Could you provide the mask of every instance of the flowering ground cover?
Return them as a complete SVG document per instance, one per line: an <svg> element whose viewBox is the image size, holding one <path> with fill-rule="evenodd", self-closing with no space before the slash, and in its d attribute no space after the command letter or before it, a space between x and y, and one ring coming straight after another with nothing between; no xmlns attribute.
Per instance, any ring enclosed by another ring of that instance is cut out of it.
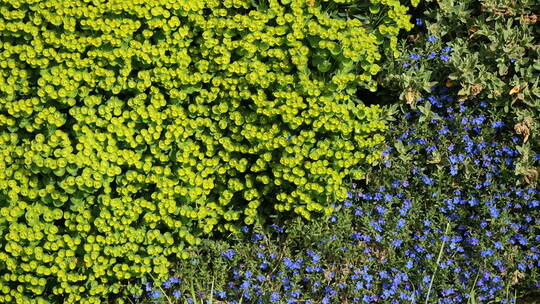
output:
<svg viewBox="0 0 540 304"><path fill-rule="evenodd" d="M128 1L0 0L0 303L309 303L467 303L540 303L540 195L537 183L540 163L540 3L535 0L369 0L140 0Z"/></svg>
<svg viewBox="0 0 540 304"><path fill-rule="evenodd" d="M190 260L180 266L177 275L182 284L166 284L163 291L148 284L147 301L160 299L164 292L172 292L174 296L190 302L209 298L210 284L214 283L213 298L230 303L278 303L515 303L517 297L529 294L537 295L540 287L540 203L537 189L529 185L518 186L507 183L514 173L516 159L519 154L514 147L519 140L506 124L493 118L498 116L485 110L487 103L474 108L475 101L455 102L457 90L433 87L432 93L418 100L419 106L391 124L388 142L381 165L368 173L368 183L353 185L346 201L336 206L337 211L322 223L287 222L281 226L274 224L262 231L243 230L245 235L234 242L209 242ZM197 288L193 294L188 287L195 282Z"/></svg>

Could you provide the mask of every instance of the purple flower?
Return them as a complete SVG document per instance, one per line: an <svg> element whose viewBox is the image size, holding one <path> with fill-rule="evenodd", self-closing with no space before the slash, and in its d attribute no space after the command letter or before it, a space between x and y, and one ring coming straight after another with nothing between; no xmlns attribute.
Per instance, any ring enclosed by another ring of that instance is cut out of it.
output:
<svg viewBox="0 0 540 304"><path fill-rule="evenodd" d="M152 291L152 284L149 282L148 281L145 285L145 290L149 292L150 291Z"/></svg>

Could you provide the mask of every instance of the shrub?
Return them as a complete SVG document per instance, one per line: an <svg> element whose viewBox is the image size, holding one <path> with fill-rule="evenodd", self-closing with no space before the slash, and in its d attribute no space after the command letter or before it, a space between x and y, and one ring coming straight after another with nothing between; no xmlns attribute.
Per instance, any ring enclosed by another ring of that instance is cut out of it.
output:
<svg viewBox="0 0 540 304"><path fill-rule="evenodd" d="M408 52L403 52L402 56L395 64L383 65L386 78L384 86L396 88L401 91L401 99L414 106L415 101L422 91L428 92L433 83L449 86L460 86L458 101L469 99L488 102L491 107L496 106L513 118L507 122L512 124L520 138L520 159L516 164L516 173L520 175L533 184L538 175L538 166L534 165L536 154L540 153L540 119L540 63L540 28L537 21L540 10L539 1L471 0L458 1L442 0L429 4L419 15L416 28L409 36Z"/></svg>
<svg viewBox="0 0 540 304"><path fill-rule="evenodd" d="M345 179L362 177L361 166L374 160L379 153L373 148L384 139L377 133L385 128L377 106L367 107L351 96L357 88L375 89L373 77L380 69L379 62L384 53L395 54L399 29L409 29L407 8L398 1L373 1L365 8L354 1L250 1L246 0L172 1L31 1L11 0L0 3L0 98L0 297L0 302L21 303L46 300L97 304L108 294L141 292L133 279L152 275L164 279L172 256L187 258L185 247L200 243L199 237L214 230L236 232L241 223L252 224L259 216L276 211L292 211L305 217L331 211L330 202L346 197Z"/></svg>

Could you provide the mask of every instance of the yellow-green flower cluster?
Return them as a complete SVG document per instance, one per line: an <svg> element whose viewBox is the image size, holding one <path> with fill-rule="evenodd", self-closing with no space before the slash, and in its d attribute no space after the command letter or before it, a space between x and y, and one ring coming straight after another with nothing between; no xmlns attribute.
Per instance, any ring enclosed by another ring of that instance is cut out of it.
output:
<svg viewBox="0 0 540 304"><path fill-rule="evenodd" d="M150 275L164 279L172 257L188 258L187 247L199 244L199 237L214 230L237 232L241 224L254 224L261 210L293 211L307 218L331 210L330 203L346 197L345 179L362 177L357 168L378 158L374 147L384 139L377 133L385 128L379 118L380 108L355 104L352 94L358 87L374 88L379 61L387 44L395 51L398 29L408 28L406 9L395 0L371 1L388 15L375 29L354 19L342 20L327 14L321 3L302 0L270 0L267 8L257 10L251 0L135 0L131 1L55 0L4 0L0 5L0 303L99 303L111 293L140 293L138 279Z"/></svg>

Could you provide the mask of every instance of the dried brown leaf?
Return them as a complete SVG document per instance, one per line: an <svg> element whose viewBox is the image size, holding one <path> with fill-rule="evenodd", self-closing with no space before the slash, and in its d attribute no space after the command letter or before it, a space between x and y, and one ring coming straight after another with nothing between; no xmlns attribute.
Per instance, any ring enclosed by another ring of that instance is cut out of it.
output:
<svg viewBox="0 0 540 304"><path fill-rule="evenodd" d="M524 143L527 142L528 139L530 135L529 123L526 119L525 121L521 123L517 123L514 127L515 132L519 135L523 135L524 139Z"/></svg>
<svg viewBox="0 0 540 304"><path fill-rule="evenodd" d="M413 35L409 35L408 38L409 41L413 42L417 41L420 37L420 35L418 34L411 34Z"/></svg>
<svg viewBox="0 0 540 304"><path fill-rule="evenodd" d="M482 85L476 84L470 86L470 90L472 94L472 96L475 96L479 94L483 89Z"/></svg>
<svg viewBox="0 0 540 304"><path fill-rule="evenodd" d="M405 93L405 97L407 104L412 104L414 102L416 94L416 92L411 89L408 89L406 95Z"/></svg>
<svg viewBox="0 0 540 304"><path fill-rule="evenodd" d="M520 92L520 87L521 86L517 85L513 87L509 92L510 95L512 95Z"/></svg>
<svg viewBox="0 0 540 304"><path fill-rule="evenodd" d="M522 15L522 20L524 24L532 25L536 23L538 20L538 19L537 15L533 14L529 14L531 15Z"/></svg>
<svg viewBox="0 0 540 304"><path fill-rule="evenodd" d="M520 279L524 278L525 274L517 270L512 274L511 281L511 285L516 285L519 281Z"/></svg>
<svg viewBox="0 0 540 304"><path fill-rule="evenodd" d="M528 169L529 174L524 177L525 181L529 184L531 184L535 182L538 178L539 173L538 172L536 169Z"/></svg>

